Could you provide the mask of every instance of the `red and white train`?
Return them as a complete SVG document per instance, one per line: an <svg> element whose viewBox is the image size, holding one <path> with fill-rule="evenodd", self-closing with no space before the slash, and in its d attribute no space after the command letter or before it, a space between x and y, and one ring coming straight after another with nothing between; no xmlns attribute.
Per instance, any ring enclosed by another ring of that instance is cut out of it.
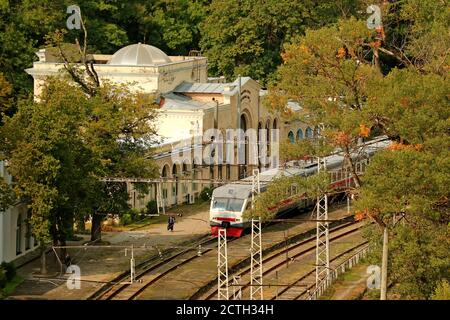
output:
<svg viewBox="0 0 450 320"><path fill-rule="evenodd" d="M210 220L211 232L213 236L217 236L219 228L227 228L227 236L232 237L240 237L243 231L250 226L250 221L244 220L243 215L244 211L251 206L252 196L252 178L251 176L236 182L224 185L214 189L212 196L210 208ZM295 175L308 176L316 174L318 170L317 166L317 162L295 161L291 161L285 168L278 168L270 169L259 174L260 188L261 193L266 191L269 184L275 179L281 176L291 176ZM374 139L361 144L352 155L352 159L356 165L357 172L364 172L370 158L378 151L387 148L391 142L387 137L383 136ZM330 187L334 189L339 189L351 183L351 179L347 173L343 171L344 163L344 158L343 153L339 151L322 159L326 162L327 170L331 176L331 183ZM278 215L284 212L297 208L304 208L312 204L316 200L311 199L294 197L289 197L285 199L281 199L278 205L271 209Z"/></svg>

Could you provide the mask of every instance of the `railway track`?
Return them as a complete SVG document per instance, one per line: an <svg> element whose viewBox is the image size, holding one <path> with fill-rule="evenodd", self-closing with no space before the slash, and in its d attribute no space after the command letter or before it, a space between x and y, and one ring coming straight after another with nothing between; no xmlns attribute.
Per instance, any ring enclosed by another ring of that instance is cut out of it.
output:
<svg viewBox="0 0 450 320"><path fill-rule="evenodd" d="M204 235L193 241L189 248L180 250L172 249L168 249L156 255L150 257L136 266L135 269L136 274L135 279L139 282L133 285L139 284L144 276L150 272L156 270L173 261L179 258L192 253L200 247L215 243L215 239L208 235ZM104 285L98 290L89 296L87 300L110 300L116 297L125 291L129 291L130 283L129 284L130 270L126 270ZM194 258L192 257L184 260L183 264L188 262ZM211 250L207 249L202 252Z"/></svg>
<svg viewBox="0 0 450 320"><path fill-rule="evenodd" d="M263 255L263 264L267 269L263 270L263 278L275 273L277 271L286 267L290 261L294 261L315 251L315 237L310 237L289 246L265 257ZM352 234L359 232L362 226L360 223L349 222L336 227L330 230L330 242L333 242ZM243 295L250 286L250 267L248 263L245 266L230 274L230 279L234 276L240 280L239 286ZM209 291L204 298L206 300L211 300L217 296L217 288ZM290 285L294 287L299 280Z"/></svg>
<svg viewBox="0 0 450 320"><path fill-rule="evenodd" d="M130 274L129 270L122 273L111 281L105 284L88 298L92 300L110 300L114 299L121 300L129 300L143 298L139 296L144 293L143 299L146 292L150 287L150 290L165 287L164 283L174 271L190 267L190 263L202 265L201 257L215 262L217 254L217 239L209 236L205 236L192 243L188 249L180 250L170 249L163 254L167 257L154 256L136 266L136 281L131 285L129 281ZM248 247L248 243L242 244L242 242L249 242L249 234L239 238L228 239L228 243L236 241L241 242L241 247ZM279 249L282 244L278 243L273 244L273 240L267 239L270 244L268 251ZM197 285L194 294L190 294L185 298L190 299L200 292ZM308 235L314 234L314 230L307 229L301 233ZM347 216L335 224L343 223L352 218ZM300 235L297 234L291 234L289 242ZM201 248L201 255L198 254L199 245ZM214 269L214 277L218 276Z"/></svg>
<svg viewBox="0 0 450 320"><path fill-rule="evenodd" d="M307 295L309 291L315 287L315 269L312 269L311 271L290 283L290 284L280 291L274 296L271 297L270 300L298 300L303 297L307 299L308 297ZM361 249L368 246L368 240L363 242L355 245L334 257L330 261L330 267L336 266L342 258L344 258L350 255L359 249ZM300 283L310 283L303 289L298 289L303 287L297 285Z"/></svg>

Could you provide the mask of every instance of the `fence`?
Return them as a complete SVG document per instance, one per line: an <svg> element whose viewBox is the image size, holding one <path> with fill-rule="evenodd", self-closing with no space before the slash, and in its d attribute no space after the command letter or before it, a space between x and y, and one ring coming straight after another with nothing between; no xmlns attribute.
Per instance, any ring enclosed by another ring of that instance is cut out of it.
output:
<svg viewBox="0 0 450 320"><path fill-rule="evenodd" d="M358 264L360 260L364 258L369 252L369 245L366 246L351 256L345 261L332 270L327 278L323 279L321 283L311 292L309 293L309 297L307 297L307 300L317 300L340 275L344 273L349 269Z"/></svg>

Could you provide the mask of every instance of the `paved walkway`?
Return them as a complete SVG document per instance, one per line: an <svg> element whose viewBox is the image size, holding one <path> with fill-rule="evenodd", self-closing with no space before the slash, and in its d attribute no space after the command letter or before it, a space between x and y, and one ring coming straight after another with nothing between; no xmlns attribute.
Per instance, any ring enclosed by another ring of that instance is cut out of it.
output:
<svg viewBox="0 0 450 320"><path fill-rule="evenodd" d="M194 239L209 232L209 204L203 204L194 212L185 214L181 217L177 217L173 232L167 230L167 223L152 224L134 231L112 232L102 232L102 240L110 243L112 247L87 247L87 249L68 249L75 264L80 266L82 280L80 289L69 290L66 285L66 281L60 279L60 268L53 253L48 255L49 267L49 276L40 280L35 279L39 273L40 260L36 260L20 268L18 272L25 280L8 299L85 299L102 285L97 281L109 281L129 267L130 251L125 252L125 248L117 248L117 246L129 246L133 245L136 264L157 253L157 249L162 250L175 246L180 243ZM80 242L71 242L70 245L80 245L88 240L88 236L84 236ZM175 212L168 210L169 214ZM175 211L180 212L179 208Z"/></svg>
<svg viewBox="0 0 450 320"><path fill-rule="evenodd" d="M367 288L367 279L369 275L366 273L368 264L358 264L348 271L341 276L332 286L330 295L326 295L325 299L330 300L357 300L361 298Z"/></svg>

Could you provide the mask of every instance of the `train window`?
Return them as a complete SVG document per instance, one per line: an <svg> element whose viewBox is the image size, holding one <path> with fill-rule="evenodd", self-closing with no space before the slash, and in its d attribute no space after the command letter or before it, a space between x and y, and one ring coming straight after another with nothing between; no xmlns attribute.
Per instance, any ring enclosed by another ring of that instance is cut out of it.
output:
<svg viewBox="0 0 450 320"><path fill-rule="evenodd" d="M219 198L215 198L213 202L213 209L220 209L228 211L240 212L242 209L244 203L244 199L235 199Z"/></svg>
<svg viewBox="0 0 450 320"><path fill-rule="evenodd" d="M229 204L228 202L227 210L232 211L241 211L244 201L245 200L239 199L229 199Z"/></svg>
<svg viewBox="0 0 450 320"><path fill-rule="evenodd" d="M226 209L227 205L227 199L223 198L216 198L215 200L214 198L213 207L215 209Z"/></svg>

